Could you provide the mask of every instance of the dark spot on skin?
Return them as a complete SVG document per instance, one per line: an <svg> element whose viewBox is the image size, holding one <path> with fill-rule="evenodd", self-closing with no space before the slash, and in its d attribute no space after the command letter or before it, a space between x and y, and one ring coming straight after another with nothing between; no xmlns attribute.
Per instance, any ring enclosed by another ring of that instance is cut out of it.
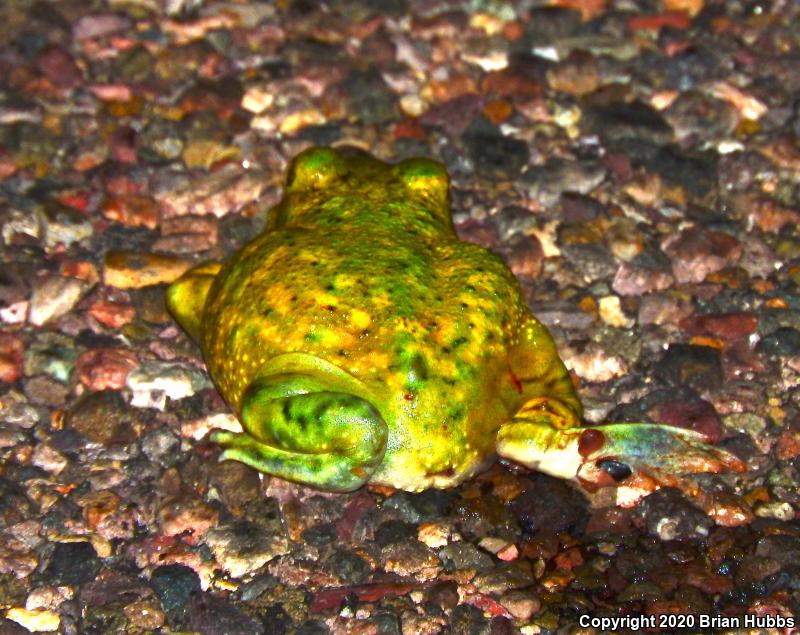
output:
<svg viewBox="0 0 800 635"><path fill-rule="evenodd" d="M410 370L416 380L426 380L429 376L427 365L424 357L418 353L412 358Z"/></svg>
<svg viewBox="0 0 800 635"><path fill-rule="evenodd" d="M476 288L472 285L466 285L466 289L471 292L475 292L476 290Z"/></svg>
<svg viewBox="0 0 800 635"><path fill-rule="evenodd" d="M594 429L586 429L581 435L578 445L578 450L580 455L585 458L602 448L605 443L605 436L601 431Z"/></svg>
<svg viewBox="0 0 800 635"><path fill-rule="evenodd" d="M283 404L282 405L282 413L285 420L289 421L291 418L291 412L290 403L288 400L284 400Z"/></svg>
<svg viewBox="0 0 800 635"><path fill-rule="evenodd" d="M327 305L323 306L323 308L330 312L336 312L337 308L335 306L331 305Z"/></svg>
<svg viewBox="0 0 800 635"><path fill-rule="evenodd" d="M447 415L448 419L455 421L462 419L465 415L466 409L463 404L459 404L454 406L448 411Z"/></svg>
<svg viewBox="0 0 800 635"><path fill-rule="evenodd" d="M441 303L443 301L443 297L441 295L437 295L435 299L436 299L437 302Z"/></svg>
<svg viewBox="0 0 800 635"><path fill-rule="evenodd" d="M474 329L475 327L474 323L470 322L468 324L468 328L470 329Z"/></svg>
<svg viewBox="0 0 800 635"><path fill-rule="evenodd" d="M440 349L443 354L448 354L452 351L451 350L449 347L445 346Z"/></svg>
<svg viewBox="0 0 800 635"><path fill-rule="evenodd" d="M314 421L321 421L323 416L327 410L329 406L328 402L324 402L317 405L312 413L312 417Z"/></svg>
<svg viewBox="0 0 800 635"><path fill-rule="evenodd" d="M303 415L298 416L296 420L299 426L303 431L307 428L308 422L307 416L303 414Z"/></svg>
<svg viewBox="0 0 800 635"><path fill-rule="evenodd" d="M442 470L435 472L429 472L425 475L429 477L440 476L447 477L451 477L455 474L455 470L452 466Z"/></svg>
<svg viewBox="0 0 800 635"><path fill-rule="evenodd" d="M319 262L317 261L313 261L310 263L312 267L316 267L319 266Z"/></svg>
<svg viewBox="0 0 800 635"><path fill-rule="evenodd" d="M462 336L452 341L451 346L454 348L456 348L467 342L467 338Z"/></svg>
<svg viewBox="0 0 800 635"><path fill-rule="evenodd" d="M332 283L328 283L325 287L325 290L328 291L332 291L336 288L335 287Z"/></svg>
<svg viewBox="0 0 800 635"><path fill-rule="evenodd" d="M598 467L611 476L616 482L620 482L629 477L632 473L631 467L624 463L611 459L605 459L597 462Z"/></svg>
<svg viewBox="0 0 800 635"><path fill-rule="evenodd" d="M461 308L464 309L468 308L468 304L467 304L463 302L461 303L460 304Z"/></svg>

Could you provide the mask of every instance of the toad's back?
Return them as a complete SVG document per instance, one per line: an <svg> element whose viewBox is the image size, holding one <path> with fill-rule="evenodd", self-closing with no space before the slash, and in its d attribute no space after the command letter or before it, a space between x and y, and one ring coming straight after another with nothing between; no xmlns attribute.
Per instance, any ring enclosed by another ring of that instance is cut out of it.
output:
<svg viewBox="0 0 800 635"><path fill-rule="evenodd" d="M417 216L395 201L368 199L359 191L357 196L339 196L322 203L303 223L268 231L239 252L218 274L205 306L203 344L211 374L234 407L238 408L244 390L265 363L283 353L302 353L325 359L361 380L376 397L390 430L389 453L396 446L420 445L420 456L427 456L432 470L446 469L453 453L429 441L431 435L451 435L452 447L475 447L475 456L488 454L494 437L475 420L497 427L487 410L508 411L499 401L509 395L498 389L496 378L505 375L506 329L523 311L516 281L499 259L483 248L459 241L451 228Z"/></svg>

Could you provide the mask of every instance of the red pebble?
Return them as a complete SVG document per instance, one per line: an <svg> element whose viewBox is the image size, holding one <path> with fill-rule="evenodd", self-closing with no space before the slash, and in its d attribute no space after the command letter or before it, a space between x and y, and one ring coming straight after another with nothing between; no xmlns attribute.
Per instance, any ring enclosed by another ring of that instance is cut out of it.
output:
<svg viewBox="0 0 800 635"><path fill-rule="evenodd" d="M135 354L129 350L118 348L103 348L90 350L83 353L76 362L76 369L81 382L91 390L97 391L104 390L117 390L125 387L128 374L139 365Z"/></svg>

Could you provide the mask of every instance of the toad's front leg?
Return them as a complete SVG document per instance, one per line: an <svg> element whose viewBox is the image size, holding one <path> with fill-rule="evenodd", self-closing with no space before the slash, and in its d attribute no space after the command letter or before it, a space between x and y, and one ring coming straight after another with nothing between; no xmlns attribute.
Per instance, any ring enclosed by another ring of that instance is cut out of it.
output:
<svg viewBox="0 0 800 635"><path fill-rule="evenodd" d="M526 466L558 477L577 480L585 485L635 484L640 491L651 491L662 485L682 485L676 474L727 471L744 471L746 466L741 460L726 451L707 444L705 435L686 429L658 424L636 423L616 423L587 427L581 427L581 408L568 373L558 356L552 339L544 326L529 315L513 338L514 346L510 348L509 365L524 401L511 420L499 429L496 442L498 455Z"/></svg>
<svg viewBox="0 0 800 635"><path fill-rule="evenodd" d="M245 433L215 431L210 439L226 448L219 460L235 459L263 472L330 491L352 491L363 485L381 462L385 451L388 432L386 424L376 409L366 400L352 394L337 391L322 378L287 373L264 377L254 380L244 393L240 414Z"/></svg>
<svg viewBox="0 0 800 635"><path fill-rule="evenodd" d="M519 415L500 428L497 439L497 450L499 455L531 468L557 477L576 480L585 485L603 486L636 483L640 489L651 491L662 485L681 485L677 474L730 471L744 471L746 467L742 461L727 451L707 444L705 435L686 429L658 424L638 423L616 423L587 427L558 428L553 422L553 415L545 411L534 414L524 409Z"/></svg>

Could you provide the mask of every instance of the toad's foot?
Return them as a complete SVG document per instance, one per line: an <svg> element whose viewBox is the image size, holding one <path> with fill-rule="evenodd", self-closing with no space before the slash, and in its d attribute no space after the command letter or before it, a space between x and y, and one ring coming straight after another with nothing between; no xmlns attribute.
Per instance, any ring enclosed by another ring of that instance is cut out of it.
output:
<svg viewBox="0 0 800 635"><path fill-rule="evenodd" d="M707 444L705 436L693 431L665 425L641 423L617 423L588 427L556 428L544 413L537 418L516 418L499 430L497 441L498 454L528 467L557 477L577 480L588 488L612 485L634 486L641 491L650 492L661 486L681 486L681 479L676 475L690 473L732 471L740 472L746 469L745 463L729 452Z"/></svg>

